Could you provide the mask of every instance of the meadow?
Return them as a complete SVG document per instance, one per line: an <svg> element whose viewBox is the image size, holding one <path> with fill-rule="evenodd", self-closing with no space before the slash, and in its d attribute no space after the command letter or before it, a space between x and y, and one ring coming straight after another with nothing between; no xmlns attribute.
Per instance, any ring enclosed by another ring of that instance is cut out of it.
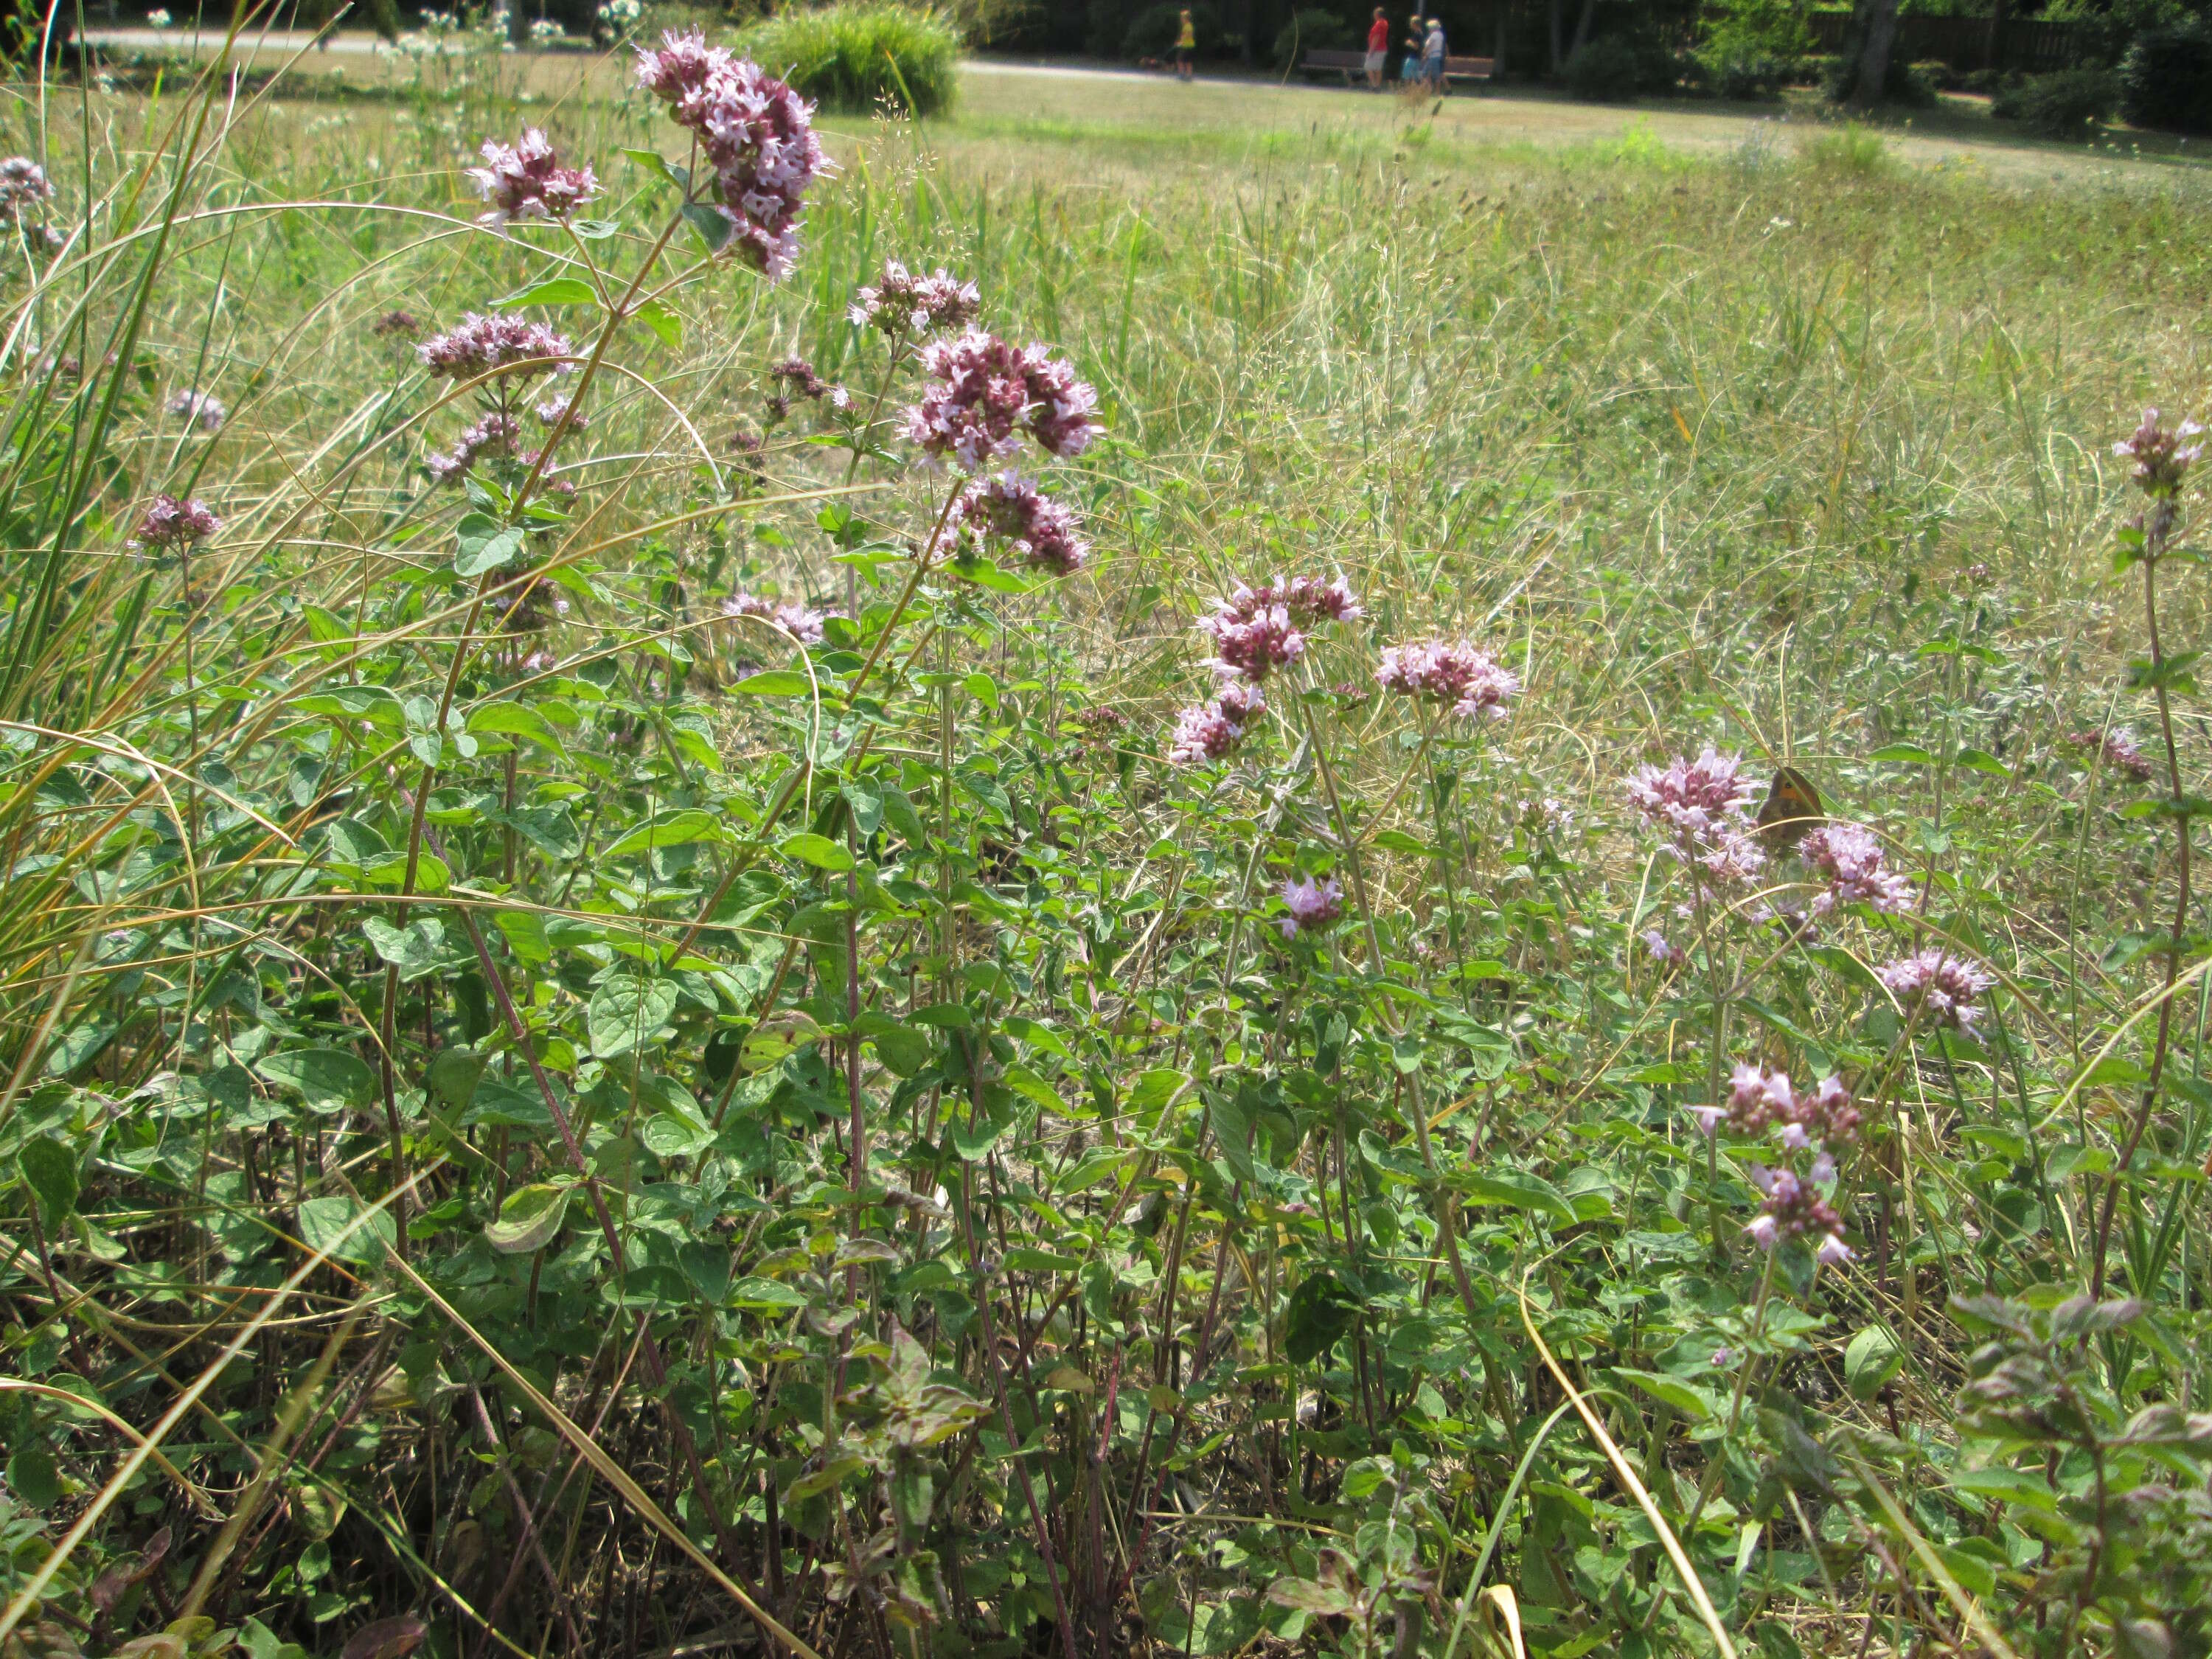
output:
<svg viewBox="0 0 2212 1659"><path fill-rule="evenodd" d="M733 163L613 61L471 55L375 64L375 95L301 97L179 63L126 84L14 88L5 195L7 443L0 448L0 1598L5 1659L969 1655L2186 1655L2212 1651L2205 878L2192 837L2212 742L2191 672L2209 622L2188 417L2212 406L2212 175L2191 159L1705 111L1592 112L1540 99L1397 100L975 69L942 118L818 115L832 172L712 210ZM507 157L501 225L465 174L534 126L596 186ZM776 216L804 189L803 234L781 282Z"/></svg>

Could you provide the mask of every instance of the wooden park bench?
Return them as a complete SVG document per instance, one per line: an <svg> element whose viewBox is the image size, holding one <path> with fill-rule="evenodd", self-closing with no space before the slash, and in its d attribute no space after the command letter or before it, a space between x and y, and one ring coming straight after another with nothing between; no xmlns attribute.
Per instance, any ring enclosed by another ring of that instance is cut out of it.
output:
<svg viewBox="0 0 2212 1659"><path fill-rule="evenodd" d="M1305 53L1298 66L1303 74L1339 74L1346 86L1364 76L1365 55L1363 52L1313 50ZM1494 76L1494 59L1486 57L1447 56L1444 61L1446 82L1489 80ZM1386 59L1386 85L1396 82L1396 72L1405 53L1395 50Z"/></svg>

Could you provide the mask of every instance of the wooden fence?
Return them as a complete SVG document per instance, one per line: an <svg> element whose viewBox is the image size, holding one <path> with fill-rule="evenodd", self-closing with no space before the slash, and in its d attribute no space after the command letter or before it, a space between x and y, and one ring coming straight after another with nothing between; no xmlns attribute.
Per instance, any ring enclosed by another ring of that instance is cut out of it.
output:
<svg viewBox="0 0 2212 1659"><path fill-rule="evenodd" d="M2095 31L2075 23L2042 19L1907 15L1899 18L1893 58L1899 62L1936 61L1961 71L1993 68L2041 73L2078 65L2100 41ZM1810 12L1808 18L1820 52L1841 51L1852 15L1849 11L1823 9Z"/></svg>

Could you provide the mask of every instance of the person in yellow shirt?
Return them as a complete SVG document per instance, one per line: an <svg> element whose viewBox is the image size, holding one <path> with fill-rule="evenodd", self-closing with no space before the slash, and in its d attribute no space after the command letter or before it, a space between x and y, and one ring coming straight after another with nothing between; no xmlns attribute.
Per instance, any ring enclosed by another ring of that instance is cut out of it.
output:
<svg viewBox="0 0 2212 1659"><path fill-rule="evenodd" d="M1191 10L1185 9L1181 12L1179 33L1174 48L1175 67L1179 76L1186 81L1192 77L1194 58L1196 44L1195 27Z"/></svg>

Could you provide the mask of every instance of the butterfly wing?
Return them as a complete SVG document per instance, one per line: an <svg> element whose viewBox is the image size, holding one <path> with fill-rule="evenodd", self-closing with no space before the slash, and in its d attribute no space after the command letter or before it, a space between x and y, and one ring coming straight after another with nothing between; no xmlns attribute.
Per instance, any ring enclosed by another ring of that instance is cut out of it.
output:
<svg viewBox="0 0 2212 1659"><path fill-rule="evenodd" d="M1778 768L1754 819L1758 835L1771 853L1794 847L1804 836L1826 823L1822 801L1815 786L1800 772L1786 766Z"/></svg>

